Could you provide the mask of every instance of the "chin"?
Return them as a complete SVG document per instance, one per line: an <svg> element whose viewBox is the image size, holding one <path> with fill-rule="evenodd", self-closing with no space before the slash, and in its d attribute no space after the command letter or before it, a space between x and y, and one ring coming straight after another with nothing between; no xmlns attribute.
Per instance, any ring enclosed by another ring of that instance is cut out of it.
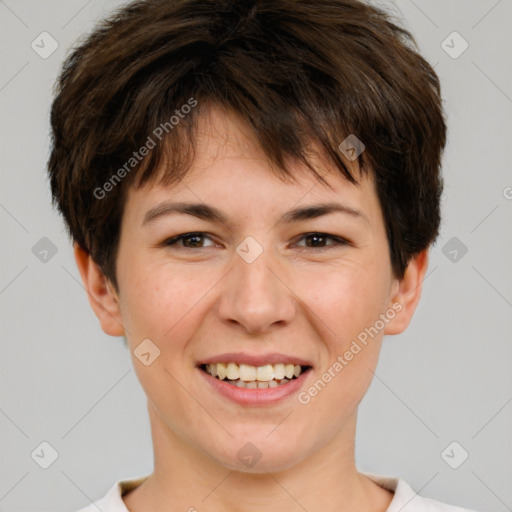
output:
<svg viewBox="0 0 512 512"><path fill-rule="evenodd" d="M231 470L243 473L259 474L272 473L286 470L298 464L306 455L303 451L298 451L296 446L301 446L301 443L289 438L285 444L278 438L270 440L269 438L265 439L268 433L261 434L261 430L257 436L249 436L235 437L235 439L230 439L229 446L225 447L227 451L216 455L210 452L210 454L218 463Z"/></svg>

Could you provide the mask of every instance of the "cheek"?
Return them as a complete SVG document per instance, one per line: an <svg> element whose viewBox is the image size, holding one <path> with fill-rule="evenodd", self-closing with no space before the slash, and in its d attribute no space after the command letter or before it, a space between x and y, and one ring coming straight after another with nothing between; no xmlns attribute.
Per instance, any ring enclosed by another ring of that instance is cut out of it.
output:
<svg viewBox="0 0 512 512"><path fill-rule="evenodd" d="M140 382L149 397L163 410L173 410L187 408L186 396L179 392L180 387L176 380L184 380L190 369L186 360L187 345L200 323L204 294L214 285L194 273L192 267L186 270L168 265L145 266L145 271L137 272L136 267L132 265L132 275L124 283L124 300L122 306L123 320L128 327L128 336L134 366ZM150 339L159 349L159 355L148 367L137 361L137 348L144 339Z"/></svg>
<svg viewBox="0 0 512 512"><path fill-rule="evenodd" d="M202 310L202 303L209 290L214 287L219 278L211 272L199 274L194 266L172 265L166 263L142 266L132 265L129 272L125 273L124 290L124 295L121 307L124 322L134 341L139 338L149 338L155 341L162 350L168 348L169 340L173 341L173 349L180 340L185 340L193 334L193 329L197 328L198 318Z"/></svg>
<svg viewBox="0 0 512 512"><path fill-rule="evenodd" d="M343 349L345 345L367 327L374 324L387 304L387 283L384 273L367 266L346 265L335 268L331 268L315 274L309 271L308 278L301 283L301 290L298 294L317 317L317 325L322 328L323 338L331 340L331 344L338 349Z"/></svg>
<svg viewBox="0 0 512 512"><path fill-rule="evenodd" d="M308 274L308 282L301 285L301 293L305 303L314 314L311 318L317 329L318 337L322 340L326 350L319 371L314 389L310 388L312 399L317 403L316 407L327 407L335 402L339 407L330 410L341 422L348 411L353 411L364 395L373 377L372 372L377 365L383 331L374 327L387 305L387 285L386 274L375 267L356 265L345 265L319 275Z"/></svg>

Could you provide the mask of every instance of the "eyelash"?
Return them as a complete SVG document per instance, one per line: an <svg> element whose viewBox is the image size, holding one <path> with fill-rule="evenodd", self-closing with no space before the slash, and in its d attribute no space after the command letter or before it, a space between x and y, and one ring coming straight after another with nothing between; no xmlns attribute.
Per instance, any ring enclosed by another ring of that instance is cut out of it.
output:
<svg viewBox="0 0 512 512"><path fill-rule="evenodd" d="M342 238L322 232L309 232L311 233L306 233L300 236L300 240L308 236L315 236L327 239L331 239L336 243L332 245L324 247L302 247L299 249L315 249L321 251L340 246L350 245L348 241ZM163 244L166 246L171 246L176 245L176 243L192 237L212 238L203 232L191 232L179 235L166 240ZM178 248L181 250L207 249L203 247L194 248L182 246Z"/></svg>

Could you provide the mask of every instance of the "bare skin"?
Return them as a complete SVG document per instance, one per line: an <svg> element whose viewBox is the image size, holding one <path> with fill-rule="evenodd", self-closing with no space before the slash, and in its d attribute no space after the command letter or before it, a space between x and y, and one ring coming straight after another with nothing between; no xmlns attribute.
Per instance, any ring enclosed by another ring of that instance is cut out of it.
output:
<svg viewBox="0 0 512 512"><path fill-rule="evenodd" d="M357 510L385 512L394 496L356 470L354 456L357 409L371 381L377 362L383 336L401 333L407 328L421 295L422 284L428 265L428 250L421 253L410 262L403 280L396 279L392 272L384 221L372 177L361 178L359 185L352 185L335 170L324 167L330 189L297 164L293 169L297 182L285 182L272 173L263 152L238 116L213 108L200 124L197 157L183 182L166 187L153 184L129 191L123 217L117 264L118 286L117 292L87 253L75 246L75 257L91 303L105 333L127 337L135 370L146 394L154 449L155 470L141 485L123 497L129 512L182 510L206 512L328 511L345 512ZM401 306L380 330L307 405L292 395L271 406L243 406L226 398L207 386L196 364L203 359L227 352L265 353L274 352L301 357L313 366L302 388L308 390L349 348L354 339L396 304ZM229 226L184 214L159 216L144 224L146 212L165 201L204 203L218 208L229 218ZM290 224L278 223L282 214L294 207L340 201L361 212L359 216L338 212ZM149 366L142 365L132 352L148 337L160 349L160 356ZM235 250L250 235L264 250L250 265ZM248 441L257 447L262 457L253 467L246 467L236 455ZM203 232L203 238L179 242L175 245L164 245L166 239L189 232ZM330 237L320 240L320 245L308 244L312 233L325 233L349 241L337 246Z"/></svg>

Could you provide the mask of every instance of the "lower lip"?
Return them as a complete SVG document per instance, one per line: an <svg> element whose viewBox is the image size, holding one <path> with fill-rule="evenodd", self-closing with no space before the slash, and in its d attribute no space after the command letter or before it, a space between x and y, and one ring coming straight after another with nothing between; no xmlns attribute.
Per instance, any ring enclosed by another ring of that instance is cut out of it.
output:
<svg viewBox="0 0 512 512"><path fill-rule="evenodd" d="M311 372L311 368L300 374L299 377L292 380L285 384L273 388L257 389L253 389L241 388L218 379L210 375L201 369L197 368L200 373L213 388L217 392L231 400L241 405L251 405L255 406L272 404L280 401L298 392Z"/></svg>

